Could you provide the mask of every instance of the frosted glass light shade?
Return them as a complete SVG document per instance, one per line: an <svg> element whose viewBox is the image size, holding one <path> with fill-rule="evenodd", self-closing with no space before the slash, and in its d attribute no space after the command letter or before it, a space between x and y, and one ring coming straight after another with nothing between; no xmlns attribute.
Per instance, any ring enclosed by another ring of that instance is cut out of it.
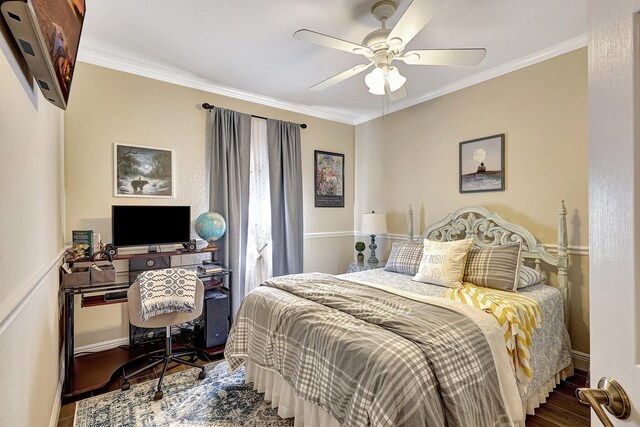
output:
<svg viewBox="0 0 640 427"><path fill-rule="evenodd" d="M386 215L382 213L367 213L362 215L361 230L361 234L371 235L375 235L386 234L387 230Z"/></svg>
<svg viewBox="0 0 640 427"><path fill-rule="evenodd" d="M386 74L382 68L377 67L365 76L365 82L369 88L369 92L376 95L385 95L385 79L387 79L389 83L389 91L394 92L402 87L406 81L406 77L402 76L397 68L398 67L389 67Z"/></svg>
<svg viewBox="0 0 640 427"><path fill-rule="evenodd" d="M369 88L369 92L376 95L385 95L384 87L385 79L383 70L377 67L365 76L365 83Z"/></svg>
<svg viewBox="0 0 640 427"><path fill-rule="evenodd" d="M389 83L390 92L394 92L402 87L405 83L407 79L399 73L398 67L390 67L387 76Z"/></svg>

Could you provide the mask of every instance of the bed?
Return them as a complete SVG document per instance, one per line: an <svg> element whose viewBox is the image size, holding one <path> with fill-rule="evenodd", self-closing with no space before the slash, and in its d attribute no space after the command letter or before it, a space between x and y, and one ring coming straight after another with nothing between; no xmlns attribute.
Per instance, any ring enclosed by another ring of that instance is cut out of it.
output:
<svg viewBox="0 0 640 427"><path fill-rule="evenodd" d="M476 247L491 247L519 242L522 261L540 273L542 263L551 266L557 271L557 285L537 284L518 290L518 294L536 302L541 309L543 322L531 335L530 357L531 379L524 385L515 378L501 331L490 313L442 297L447 288L413 281L411 276L377 269L335 276L315 273L274 278L248 295L236 317L225 351L227 361L233 370L245 364L246 382L262 393L283 418L293 417L295 426L416 425L524 425L525 414L533 414L559 381L572 374L570 344L566 327L568 282L566 211L563 202L559 211L557 254L553 255L528 231L481 207L462 208L426 229L422 237L432 241L449 242L472 238Z"/></svg>

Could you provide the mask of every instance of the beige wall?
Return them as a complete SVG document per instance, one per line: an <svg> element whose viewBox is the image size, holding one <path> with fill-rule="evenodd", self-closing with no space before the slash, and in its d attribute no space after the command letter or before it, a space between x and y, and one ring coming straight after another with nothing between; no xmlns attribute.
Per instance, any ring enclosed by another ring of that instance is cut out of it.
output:
<svg viewBox="0 0 640 427"><path fill-rule="evenodd" d="M565 200L568 211L569 241L570 246L588 246L587 165L587 49L581 49L357 126L356 131L356 196L354 221L358 230L361 213L372 210L388 213L389 233L407 234L407 212L409 204L413 204L416 235L424 230L424 226L442 219L447 213L464 206L481 205L498 212L508 220L531 230L545 244L557 243L557 213L560 200ZM506 133L506 190L502 192L460 194L458 190L458 142L500 133ZM574 349L588 353L588 258L575 255L570 258L571 304L571 335ZM387 256L389 248L381 238L383 260Z"/></svg>
<svg viewBox="0 0 640 427"><path fill-rule="evenodd" d="M49 104L37 93L37 105L33 104L10 65L9 58L0 52L0 308L0 416L0 426L48 426L53 416L57 422L60 369L58 326L59 310L57 262L63 251L63 205L62 112ZM1 52L8 52L5 38L0 35Z"/></svg>
<svg viewBox="0 0 640 427"><path fill-rule="evenodd" d="M191 205L193 217L208 209L208 200L205 188L205 122L207 113L199 107L203 102L260 116L307 124L309 128L301 130L305 233L345 232L353 230L354 146L354 127L286 111L242 101L86 64L80 63L75 74L72 101L65 115L66 209L67 240L73 229L91 229L101 232L105 243L111 240L110 210L113 204L164 204ZM176 195L175 199L113 198L113 142L175 149L176 171ZM315 149L345 153L346 197L344 208L315 208L313 197L313 153ZM121 305L76 310L76 343L80 346L127 336L125 306ZM344 272L352 256L352 237L319 237L314 233L313 238L305 239L304 271Z"/></svg>

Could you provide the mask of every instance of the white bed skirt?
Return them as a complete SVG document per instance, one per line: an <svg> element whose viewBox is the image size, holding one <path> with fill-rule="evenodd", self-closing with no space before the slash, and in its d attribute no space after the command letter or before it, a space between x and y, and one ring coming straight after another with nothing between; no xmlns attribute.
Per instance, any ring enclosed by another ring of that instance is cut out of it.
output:
<svg viewBox="0 0 640 427"><path fill-rule="evenodd" d="M277 408L279 416L283 418L294 418L294 427L339 427L340 423L325 410L318 406L297 397L294 391L277 372L260 367L250 361L246 361L245 376L245 384L253 383L254 390L265 394L264 400L270 402L273 408ZM553 376L542 386L535 391L523 405L524 412L528 415L534 415L534 410L541 405L560 382L573 374L573 366L571 365ZM525 425L523 420L521 427Z"/></svg>
<svg viewBox="0 0 640 427"><path fill-rule="evenodd" d="M270 402L272 407L277 409L278 415L283 418L294 418L294 427L300 427L307 426L339 427L340 423L325 410L318 406L297 397L294 391L277 372L260 367L250 361L246 361L245 376L245 383L253 383L253 388L260 393L265 393L264 400Z"/></svg>
<svg viewBox="0 0 640 427"><path fill-rule="evenodd" d="M534 392L531 395L523 405L524 412L528 415L534 415L534 410L547 401L545 400L561 381L574 374L574 369L572 364L559 372L558 372Z"/></svg>

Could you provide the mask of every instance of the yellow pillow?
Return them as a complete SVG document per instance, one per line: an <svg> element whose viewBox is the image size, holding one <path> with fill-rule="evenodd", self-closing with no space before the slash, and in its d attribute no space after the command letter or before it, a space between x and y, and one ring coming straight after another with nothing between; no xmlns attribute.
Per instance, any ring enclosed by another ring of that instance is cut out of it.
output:
<svg viewBox="0 0 640 427"><path fill-rule="evenodd" d="M412 280L427 283L454 288L462 287L462 280L465 269L467 254L474 240L472 237L468 239L448 242L433 241L426 239L424 241L424 252L417 273Z"/></svg>

